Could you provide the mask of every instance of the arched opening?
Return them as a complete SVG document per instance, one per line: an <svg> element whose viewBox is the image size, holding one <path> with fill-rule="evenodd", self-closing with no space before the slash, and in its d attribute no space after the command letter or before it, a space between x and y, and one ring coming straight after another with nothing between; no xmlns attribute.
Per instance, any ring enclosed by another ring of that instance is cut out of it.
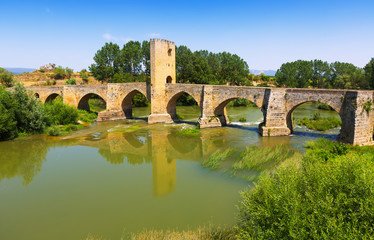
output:
<svg viewBox="0 0 374 240"><path fill-rule="evenodd" d="M259 107L254 103L246 99L242 98L231 98L224 101L216 108L214 113L218 117L220 121L223 126L230 124L239 125L245 125L249 126L253 125L258 126L263 120L263 114Z"/></svg>
<svg viewBox="0 0 374 240"><path fill-rule="evenodd" d="M170 99L167 106L167 111L175 122L181 121L190 122L197 122L199 118L201 115L201 110L196 101L192 96L185 92L179 92Z"/></svg>
<svg viewBox="0 0 374 240"><path fill-rule="evenodd" d="M41 96L37 93L34 94L35 98L39 99L40 97Z"/></svg>
<svg viewBox="0 0 374 240"><path fill-rule="evenodd" d="M168 76L166 79L166 83L172 83L172 79L171 76Z"/></svg>
<svg viewBox="0 0 374 240"><path fill-rule="evenodd" d="M56 98L60 97L62 99L61 95L60 95L56 93L52 93L54 94L49 95L46 99L45 103L49 103L56 99Z"/></svg>
<svg viewBox="0 0 374 240"><path fill-rule="evenodd" d="M148 115L150 115L150 102L149 102L147 97L139 91L138 90L134 90L128 94L127 95L123 100L121 104L122 109L127 119L128 118L147 118Z"/></svg>
<svg viewBox="0 0 374 240"><path fill-rule="evenodd" d="M89 93L82 97L78 104L78 109L84 110L90 112L98 113L105 110L106 108L106 103L104 99L98 95L93 93Z"/></svg>
<svg viewBox="0 0 374 240"><path fill-rule="evenodd" d="M315 101L306 101L296 105L288 112L287 117L287 127L293 132L308 132L315 131L324 132L328 134L334 135L338 135L340 131L341 122L341 118L339 113L330 106L328 104Z"/></svg>

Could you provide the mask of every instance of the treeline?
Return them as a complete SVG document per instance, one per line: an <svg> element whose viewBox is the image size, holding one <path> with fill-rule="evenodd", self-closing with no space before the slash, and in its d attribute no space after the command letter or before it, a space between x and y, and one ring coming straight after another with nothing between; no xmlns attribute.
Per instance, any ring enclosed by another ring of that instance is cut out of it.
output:
<svg viewBox="0 0 374 240"><path fill-rule="evenodd" d="M350 63L338 62L329 63L321 60L315 60L311 61L299 60L297 61L284 63L276 73L276 85L283 87L306 88L310 87L313 88L348 89L374 89L374 58L363 68L360 68Z"/></svg>
<svg viewBox="0 0 374 240"><path fill-rule="evenodd" d="M192 52L187 46L176 46L176 66L177 82L182 83L213 84L247 85L251 85L253 76L249 75L249 68L247 63L237 55L225 52L219 53L213 53L205 50ZM122 47L114 43L107 43L95 54L94 59L95 63L88 68L96 78L103 82L122 82L145 81L150 79L150 44L148 40L141 43L137 41L130 41Z"/></svg>

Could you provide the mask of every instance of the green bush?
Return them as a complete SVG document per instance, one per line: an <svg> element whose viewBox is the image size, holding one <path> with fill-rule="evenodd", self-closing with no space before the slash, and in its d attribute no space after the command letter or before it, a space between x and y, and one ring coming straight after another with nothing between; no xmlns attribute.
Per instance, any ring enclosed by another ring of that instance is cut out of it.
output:
<svg viewBox="0 0 374 240"><path fill-rule="evenodd" d="M0 140L11 139L17 136L17 123L15 117L14 109L12 105L13 100L10 93L6 91L3 87L0 87Z"/></svg>
<svg viewBox="0 0 374 240"><path fill-rule="evenodd" d="M78 120L82 122L89 123L94 123L95 119L97 118L97 114L92 112L90 113L84 110L77 110L78 114Z"/></svg>
<svg viewBox="0 0 374 240"><path fill-rule="evenodd" d="M373 149L353 147L320 139L316 144L310 144L306 154L303 158L301 167L291 165L287 167L281 167L275 173L262 176L255 188L242 192L242 200L239 207L239 230L241 239L371 239L374 234L374 178Z"/></svg>
<svg viewBox="0 0 374 240"><path fill-rule="evenodd" d="M248 120L246 118L242 117L240 117L239 120L239 122L246 122Z"/></svg>
<svg viewBox="0 0 374 240"><path fill-rule="evenodd" d="M64 104L61 100L57 99L50 103L46 103L44 106L45 112L48 114L49 118L49 124L54 125L52 124L61 125L72 124L76 124L78 119L78 111L74 107Z"/></svg>
<svg viewBox="0 0 374 240"><path fill-rule="evenodd" d="M71 79L67 79L65 82L65 85L76 85L76 79L74 78L69 78Z"/></svg>
<svg viewBox="0 0 374 240"><path fill-rule="evenodd" d="M12 73L8 71L3 68L0 68L0 83L5 86L8 87L10 87L12 85L13 79L13 73Z"/></svg>
<svg viewBox="0 0 374 240"><path fill-rule="evenodd" d="M45 131L49 134L47 135L54 136L60 136L61 134L60 128L56 125L54 125L50 127Z"/></svg>

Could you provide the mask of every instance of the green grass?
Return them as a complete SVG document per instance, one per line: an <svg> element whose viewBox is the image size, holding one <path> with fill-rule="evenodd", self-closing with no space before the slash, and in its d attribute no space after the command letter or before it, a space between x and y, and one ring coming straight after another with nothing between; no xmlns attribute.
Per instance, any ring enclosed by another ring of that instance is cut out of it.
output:
<svg viewBox="0 0 374 240"><path fill-rule="evenodd" d="M192 128L194 129L185 128L187 129L183 129L177 132L176 135L180 137L197 137L201 136L201 133L199 129L197 128Z"/></svg>
<svg viewBox="0 0 374 240"><path fill-rule="evenodd" d="M324 118L313 116L315 117L309 118L305 117L302 119L297 119L297 124L302 126L306 126L309 129L320 131L324 131L341 126L341 120L333 117Z"/></svg>
<svg viewBox="0 0 374 240"><path fill-rule="evenodd" d="M78 130L84 127L83 125L75 124L69 124L67 125L56 125L50 126L50 127L46 129L46 133L51 136L57 136L66 135Z"/></svg>
<svg viewBox="0 0 374 240"><path fill-rule="evenodd" d="M239 120L239 122L246 122L248 120L246 118L242 117L240 117Z"/></svg>
<svg viewBox="0 0 374 240"><path fill-rule="evenodd" d="M258 178L262 174L274 172L277 167L292 164L298 164L298 161L301 157L301 153L295 150L290 149L286 146L282 145L278 145L274 147L260 147L256 146L248 147L244 150L232 149L234 148L223 150L218 150L212 154L202 162L202 167L214 170L220 169L225 172L230 172L231 175L243 178L252 181Z"/></svg>
<svg viewBox="0 0 374 240"><path fill-rule="evenodd" d="M205 168L209 168L213 170L217 170L217 169L221 168L221 163L233 155L237 150L233 149L228 149L224 151L218 150L209 156L210 157L202 162L202 166Z"/></svg>

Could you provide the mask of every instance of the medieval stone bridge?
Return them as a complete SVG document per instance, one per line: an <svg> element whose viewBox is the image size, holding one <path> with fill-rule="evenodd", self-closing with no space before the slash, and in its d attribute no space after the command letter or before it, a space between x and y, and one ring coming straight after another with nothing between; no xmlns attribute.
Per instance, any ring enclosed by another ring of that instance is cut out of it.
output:
<svg viewBox="0 0 374 240"><path fill-rule="evenodd" d="M64 102L77 108L89 110L88 100L94 94L100 96L106 103L107 109L99 114L98 121L125 119L132 117L132 98L138 93L145 95L151 103L151 114L148 119L148 123L170 123L178 121L176 113L176 100L184 93L191 95L199 105L201 111L200 128L226 126L228 122L225 107L230 101L239 98L246 99L256 104L262 111L264 116L263 123L258 130L262 136L276 136L289 135L292 131L292 112L298 106L306 102L318 101L327 104L339 113L342 122L341 131L338 139L343 142L355 144L372 144L373 128L373 113L370 108L373 100L374 91L344 90L310 89L275 88L232 86L204 85L188 84L165 84L162 97L158 96L150 84L144 83L111 83L99 85L63 86L43 87L35 87L31 88L42 102L47 102L58 96L62 96Z"/></svg>
<svg viewBox="0 0 374 240"><path fill-rule="evenodd" d="M99 114L98 121L103 121L132 118L132 99L138 92L146 96L151 104L151 114L148 118L148 123L169 123L178 121L176 113L176 101L184 93L191 95L199 105L201 112L199 123L201 128L223 126L228 124L228 119L224 107L231 101L237 98L244 98L254 103L262 110L264 118L262 123L259 127L259 133L264 136L280 136L289 135L292 131L292 113L295 108L304 102L318 101L329 105L338 112L342 121L341 131L337 140L347 143L363 145L373 144L373 134L374 118L372 107L374 91L311 89L273 88L256 87L184 84L176 84L175 43L166 40L150 39L151 57L151 83L113 83L97 85L63 86L37 87L30 87L43 102L49 101L60 95L66 103L81 109L89 110L88 101L93 94L100 96L106 103L107 109Z"/></svg>

